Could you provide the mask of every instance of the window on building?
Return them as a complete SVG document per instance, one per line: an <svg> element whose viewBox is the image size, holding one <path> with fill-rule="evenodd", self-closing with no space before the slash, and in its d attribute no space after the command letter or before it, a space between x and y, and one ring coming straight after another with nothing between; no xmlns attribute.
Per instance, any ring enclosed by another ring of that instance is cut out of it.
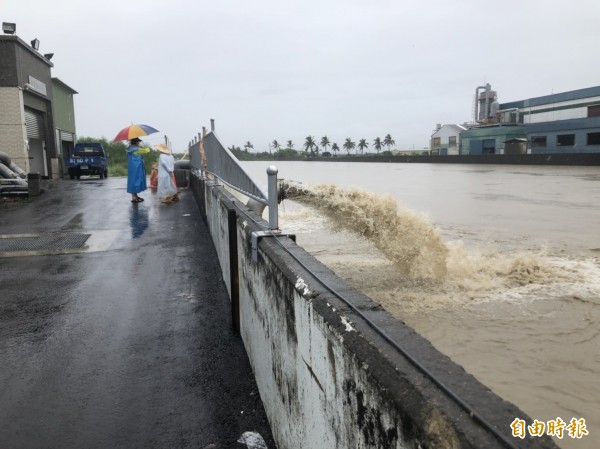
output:
<svg viewBox="0 0 600 449"><path fill-rule="evenodd" d="M587 145L600 145L600 132L597 132L593 133L588 133L587 136Z"/></svg>
<svg viewBox="0 0 600 449"><path fill-rule="evenodd" d="M440 146L441 142L441 138L439 137L434 137L432 140L432 146L437 147L435 146Z"/></svg>
<svg viewBox="0 0 600 449"><path fill-rule="evenodd" d="M588 106L588 117L596 117L600 116L600 105L591 105L593 106Z"/></svg>
<svg viewBox="0 0 600 449"><path fill-rule="evenodd" d="M486 139L482 141L482 154L495 154L495 139Z"/></svg>
<svg viewBox="0 0 600 449"><path fill-rule="evenodd" d="M534 147L546 147L547 143L547 139L546 136L532 136L531 141L531 146Z"/></svg>
<svg viewBox="0 0 600 449"><path fill-rule="evenodd" d="M557 146L573 146L575 143L575 134L565 134L563 135L557 135L556 142Z"/></svg>
<svg viewBox="0 0 600 449"><path fill-rule="evenodd" d="M455 136L450 136L449 139L449 146L456 146L457 142L457 137Z"/></svg>

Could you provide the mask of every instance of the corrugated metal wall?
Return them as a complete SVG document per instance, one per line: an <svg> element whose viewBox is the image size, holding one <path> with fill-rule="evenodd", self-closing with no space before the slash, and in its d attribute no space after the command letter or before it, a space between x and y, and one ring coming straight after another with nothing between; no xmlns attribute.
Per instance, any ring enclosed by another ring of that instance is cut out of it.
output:
<svg viewBox="0 0 600 449"><path fill-rule="evenodd" d="M52 106L54 114L54 122L55 128L74 134L76 133L73 94L62 87L60 83L53 82L53 93Z"/></svg>

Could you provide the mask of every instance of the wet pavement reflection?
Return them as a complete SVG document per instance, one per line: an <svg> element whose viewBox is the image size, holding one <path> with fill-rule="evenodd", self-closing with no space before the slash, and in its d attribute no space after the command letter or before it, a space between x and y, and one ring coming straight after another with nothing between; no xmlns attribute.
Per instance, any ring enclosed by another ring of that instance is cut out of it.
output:
<svg viewBox="0 0 600 449"><path fill-rule="evenodd" d="M232 332L230 302L212 242L190 191L184 188L179 203L161 207L155 195L146 194L144 204L132 205L128 197L125 178L109 178L102 181L84 182L66 180L53 182L45 193L18 207L0 210L1 235L92 234L83 251L58 254L0 256L0 448L114 448L237 447L240 436L248 431L259 432L270 449L276 448L241 337Z"/></svg>
<svg viewBox="0 0 600 449"><path fill-rule="evenodd" d="M131 235L133 239L140 238L149 226L148 211L145 206L138 204L133 203L129 213L129 222L131 229Z"/></svg>

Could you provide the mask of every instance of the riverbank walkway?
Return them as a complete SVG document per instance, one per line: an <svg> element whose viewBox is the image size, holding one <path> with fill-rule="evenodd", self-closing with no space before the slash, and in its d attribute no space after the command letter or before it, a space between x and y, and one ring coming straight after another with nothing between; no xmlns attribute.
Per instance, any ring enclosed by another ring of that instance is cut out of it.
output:
<svg viewBox="0 0 600 449"><path fill-rule="evenodd" d="M45 192L24 204L3 202L0 206L0 391L0 447L45 448L246 448L237 441L246 431L260 434L270 449L275 446L241 338L232 330L230 304L213 244L189 189L182 189L180 202L163 206L149 189L141 195L146 201L133 205L125 190L126 178L45 181Z"/></svg>

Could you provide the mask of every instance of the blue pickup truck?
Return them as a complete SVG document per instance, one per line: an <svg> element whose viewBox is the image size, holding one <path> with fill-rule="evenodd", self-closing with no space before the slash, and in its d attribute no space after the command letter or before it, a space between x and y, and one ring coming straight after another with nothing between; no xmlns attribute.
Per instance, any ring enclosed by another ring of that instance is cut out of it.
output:
<svg viewBox="0 0 600 449"><path fill-rule="evenodd" d="M65 169L71 179L78 178L83 175L98 175L100 179L108 177L107 159L105 151L103 147L100 143L77 143L70 156L64 158Z"/></svg>

